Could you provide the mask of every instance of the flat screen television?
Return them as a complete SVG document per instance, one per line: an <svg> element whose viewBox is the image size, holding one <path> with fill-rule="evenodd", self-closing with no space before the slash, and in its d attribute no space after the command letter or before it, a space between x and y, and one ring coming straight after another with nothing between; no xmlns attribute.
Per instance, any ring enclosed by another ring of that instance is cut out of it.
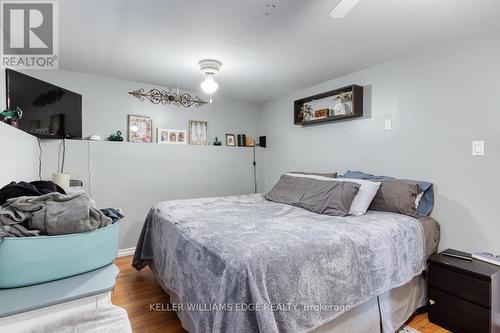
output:
<svg viewBox="0 0 500 333"><path fill-rule="evenodd" d="M82 96L76 93L10 69L6 69L6 104L8 110L15 110L18 106L23 113L22 117L19 121L19 128L24 131L41 138L52 138L56 139L67 138L82 138Z"/></svg>

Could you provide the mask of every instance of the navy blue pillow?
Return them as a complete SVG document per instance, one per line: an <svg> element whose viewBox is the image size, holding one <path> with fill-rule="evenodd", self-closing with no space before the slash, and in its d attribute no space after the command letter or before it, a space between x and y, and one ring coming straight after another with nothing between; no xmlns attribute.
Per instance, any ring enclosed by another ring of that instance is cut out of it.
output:
<svg viewBox="0 0 500 333"><path fill-rule="evenodd" d="M429 182L421 181L414 181L417 182L420 189L423 194L421 199L417 208L417 212L419 216L426 216L430 215L433 209L434 203L434 193L433 184ZM352 171L348 170L344 175L340 175L339 178L349 178L371 180L382 181L391 179L395 179L394 177L382 176L377 176L369 174L364 172L358 171Z"/></svg>
<svg viewBox="0 0 500 333"><path fill-rule="evenodd" d="M429 182L421 181L417 181L418 185L420 189L423 193L423 195L421 199L417 208L417 212L419 216L426 216L430 215L433 209L434 203L434 193L433 184Z"/></svg>
<svg viewBox="0 0 500 333"><path fill-rule="evenodd" d="M369 174L359 171L352 171L348 170L344 175L337 176L340 178L350 178L357 179L374 180L381 181L386 180L395 179L394 177L382 176L377 176Z"/></svg>

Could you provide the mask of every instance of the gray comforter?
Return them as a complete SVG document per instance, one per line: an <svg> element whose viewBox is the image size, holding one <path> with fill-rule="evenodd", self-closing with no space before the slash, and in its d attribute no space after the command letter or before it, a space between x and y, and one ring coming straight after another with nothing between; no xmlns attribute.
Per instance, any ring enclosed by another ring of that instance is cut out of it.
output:
<svg viewBox="0 0 500 333"><path fill-rule="evenodd" d="M299 208L264 200L261 195L241 196L161 202L152 208L145 222L134 257L133 267L141 270L151 259L166 286L176 293L199 332L305 332L320 326L350 308L390 289L403 285L422 272L425 266L425 240L422 224L413 218L393 213L371 212L361 217L338 217L316 214Z"/></svg>

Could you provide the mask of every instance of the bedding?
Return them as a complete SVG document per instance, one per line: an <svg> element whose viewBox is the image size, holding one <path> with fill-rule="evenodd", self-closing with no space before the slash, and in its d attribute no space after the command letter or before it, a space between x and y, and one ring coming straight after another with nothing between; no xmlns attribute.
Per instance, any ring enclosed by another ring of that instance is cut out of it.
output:
<svg viewBox="0 0 500 333"><path fill-rule="evenodd" d="M359 216L364 215L368 209L374 198L377 194L381 185L381 182L370 181L358 179L350 178L340 178L336 180L339 181L344 182L344 181L357 183L361 186L351 205L349 212L350 215Z"/></svg>
<svg viewBox="0 0 500 333"><path fill-rule="evenodd" d="M296 174L311 175L320 176L330 178L337 178L337 173L320 173L302 172L286 172L289 173Z"/></svg>
<svg viewBox="0 0 500 333"><path fill-rule="evenodd" d="M380 187L369 208L371 210L390 212L403 214L414 217L417 216L417 209L415 203L418 195L420 191L417 183L412 181L394 179L390 180L382 181Z"/></svg>
<svg viewBox="0 0 500 333"><path fill-rule="evenodd" d="M360 185L359 189L351 204L348 214L356 216L360 216L365 214L373 199L377 193L381 183L377 182L351 178L341 178L331 179L329 178L311 174L305 174L287 173L284 175L295 177L302 177L309 178L326 181L349 182L354 183Z"/></svg>
<svg viewBox="0 0 500 333"><path fill-rule="evenodd" d="M306 332L318 327L353 307L389 290L404 285L422 272L425 267L426 255L425 233L422 224L414 218L399 214L369 211L365 216L345 217L321 215L292 206L268 201L257 194L229 197L171 201L157 204L150 211L143 227L134 257L133 266L140 271L151 259L165 285L177 295L181 303L195 307L188 313L198 332ZM195 306L203 304L202 311Z"/></svg>
<svg viewBox="0 0 500 333"><path fill-rule="evenodd" d="M373 298L340 315L336 318L315 329L311 330L310 333L379 333L396 332L414 313L419 308L427 305L426 284L422 274L414 278L408 283L400 287L395 288ZM180 300L163 282L161 278L158 274L153 260L150 264L151 269L157 281L162 288L169 295L171 304L179 304ZM182 310L177 310L176 313L179 318L184 329L190 333L196 333L196 329L190 317Z"/></svg>
<svg viewBox="0 0 500 333"><path fill-rule="evenodd" d="M418 196L416 200L416 206L417 212L419 216L429 216L433 210L434 204L434 188L432 183L424 181L415 181L418 185L421 193ZM358 171L348 171L344 175L340 175L339 178L353 178L370 180L375 181L382 181L395 179L394 177L382 176L377 176L369 174L364 172Z"/></svg>
<svg viewBox="0 0 500 333"><path fill-rule="evenodd" d="M279 180L275 186L264 197L266 200L296 206L316 213L337 216L344 216L348 214L352 203L359 190L360 185L350 182L338 182L331 178L307 175L300 175L284 174Z"/></svg>
<svg viewBox="0 0 500 333"><path fill-rule="evenodd" d="M353 178L369 180L378 181L382 181L386 180L395 179L394 177L384 176L379 176L370 174L360 171L353 171L349 170L344 174L337 177L346 178Z"/></svg>
<svg viewBox="0 0 500 333"><path fill-rule="evenodd" d="M417 205L417 211L419 216L426 216L430 215L433 209L434 205L434 188L432 183L423 181L417 181L418 184L422 193L422 195Z"/></svg>
<svg viewBox="0 0 500 333"><path fill-rule="evenodd" d="M429 216L421 216L416 219L422 224L424 231L425 236L426 252L426 256L427 260L431 255L436 254L438 249L440 238L440 226L438 222L433 218Z"/></svg>

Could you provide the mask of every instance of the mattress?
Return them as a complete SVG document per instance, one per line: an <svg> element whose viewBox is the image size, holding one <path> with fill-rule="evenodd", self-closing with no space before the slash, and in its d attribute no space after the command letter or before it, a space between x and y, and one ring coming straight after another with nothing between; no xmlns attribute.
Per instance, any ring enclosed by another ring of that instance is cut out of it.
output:
<svg viewBox="0 0 500 333"><path fill-rule="evenodd" d="M390 290L405 285L424 270L428 250L426 237L437 224L431 218L421 221L399 214L379 212L371 212L361 217L335 217L316 214L295 207L265 201L260 194L243 196L171 201L158 204L151 209L144 225L134 258L134 266L139 270L152 260L162 283L175 293L181 302L192 306L188 313L198 332L255 332L307 332L319 327L353 308Z"/></svg>
<svg viewBox="0 0 500 333"><path fill-rule="evenodd" d="M421 223L424 230L426 247L426 255L427 259L433 254L437 252L439 244L440 238L440 226L438 222L433 218L429 216L419 217L416 219Z"/></svg>

